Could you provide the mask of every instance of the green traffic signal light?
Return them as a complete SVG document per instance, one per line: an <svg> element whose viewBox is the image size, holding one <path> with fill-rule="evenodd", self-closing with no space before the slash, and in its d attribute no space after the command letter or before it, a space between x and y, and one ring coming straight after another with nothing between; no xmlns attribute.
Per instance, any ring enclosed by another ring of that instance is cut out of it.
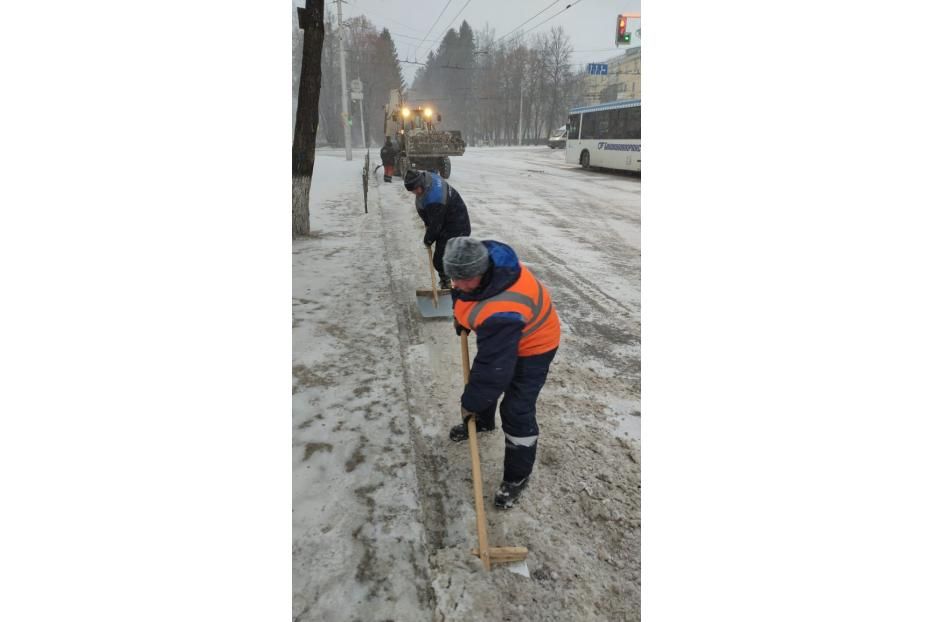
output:
<svg viewBox="0 0 933 622"><path fill-rule="evenodd" d="M620 14L617 18L616 23L616 45L625 44L629 44L631 41L631 33L627 32L628 26L626 17Z"/></svg>

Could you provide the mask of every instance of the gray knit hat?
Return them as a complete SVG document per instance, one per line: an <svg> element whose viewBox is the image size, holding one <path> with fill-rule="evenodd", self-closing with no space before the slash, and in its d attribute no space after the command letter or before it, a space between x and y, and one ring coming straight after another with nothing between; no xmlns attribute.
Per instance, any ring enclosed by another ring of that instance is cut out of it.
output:
<svg viewBox="0 0 933 622"><path fill-rule="evenodd" d="M447 276L456 279L464 279L474 277L485 273L489 266L489 254L487 248L480 240L469 237L453 237L447 243L443 258L443 264Z"/></svg>
<svg viewBox="0 0 933 622"><path fill-rule="evenodd" d="M409 169L406 173L404 179L404 183L406 190L413 191L416 187L420 187L424 188L426 184L425 173L414 169Z"/></svg>

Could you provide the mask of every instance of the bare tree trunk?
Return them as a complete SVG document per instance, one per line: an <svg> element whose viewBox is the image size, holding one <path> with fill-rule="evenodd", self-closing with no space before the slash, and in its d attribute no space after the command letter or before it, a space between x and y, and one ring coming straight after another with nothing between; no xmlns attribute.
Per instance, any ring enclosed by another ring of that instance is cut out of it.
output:
<svg viewBox="0 0 933 622"><path fill-rule="evenodd" d="M293 239L308 236L310 232L309 195L310 195L311 175L293 175L292 186L293 229L292 234Z"/></svg>
<svg viewBox="0 0 933 622"><path fill-rule="evenodd" d="M324 36L324 0L306 0L306 8L298 7L299 26L304 32L304 41L293 147L292 175L293 181L292 206L293 214L293 239L310 235L309 195L315 155L315 146L319 113L319 98L321 86L321 55Z"/></svg>

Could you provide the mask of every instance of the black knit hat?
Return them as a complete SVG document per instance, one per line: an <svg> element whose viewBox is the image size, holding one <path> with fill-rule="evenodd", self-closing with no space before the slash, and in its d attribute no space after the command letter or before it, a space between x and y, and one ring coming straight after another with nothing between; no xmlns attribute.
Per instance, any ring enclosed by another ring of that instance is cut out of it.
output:
<svg viewBox="0 0 933 622"><path fill-rule="evenodd" d="M418 187L424 187L425 185L424 173L410 168L405 174L404 183L406 190L411 191Z"/></svg>
<svg viewBox="0 0 933 622"><path fill-rule="evenodd" d="M487 248L480 240L466 236L450 238L447 243L443 258L443 263L446 274L451 278L460 279L465 279L484 274L489 266L489 254Z"/></svg>

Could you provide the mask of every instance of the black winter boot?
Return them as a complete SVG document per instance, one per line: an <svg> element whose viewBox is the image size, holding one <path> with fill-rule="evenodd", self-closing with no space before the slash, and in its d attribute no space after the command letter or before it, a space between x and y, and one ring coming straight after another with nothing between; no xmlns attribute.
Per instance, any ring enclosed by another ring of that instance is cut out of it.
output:
<svg viewBox="0 0 933 622"><path fill-rule="evenodd" d="M508 482L503 480L498 490L495 495L494 502L496 507L500 509L510 509L518 499L521 493L527 485L529 477L527 477L516 483Z"/></svg>
<svg viewBox="0 0 933 622"><path fill-rule="evenodd" d="M467 426L465 423L461 423L452 427L449 435L451 440L455 442L460 442L469 439ZM494 431L496 427L493 425L489 427L481 426L478 422L476 427L477 433L483 432Z"/></svg>

